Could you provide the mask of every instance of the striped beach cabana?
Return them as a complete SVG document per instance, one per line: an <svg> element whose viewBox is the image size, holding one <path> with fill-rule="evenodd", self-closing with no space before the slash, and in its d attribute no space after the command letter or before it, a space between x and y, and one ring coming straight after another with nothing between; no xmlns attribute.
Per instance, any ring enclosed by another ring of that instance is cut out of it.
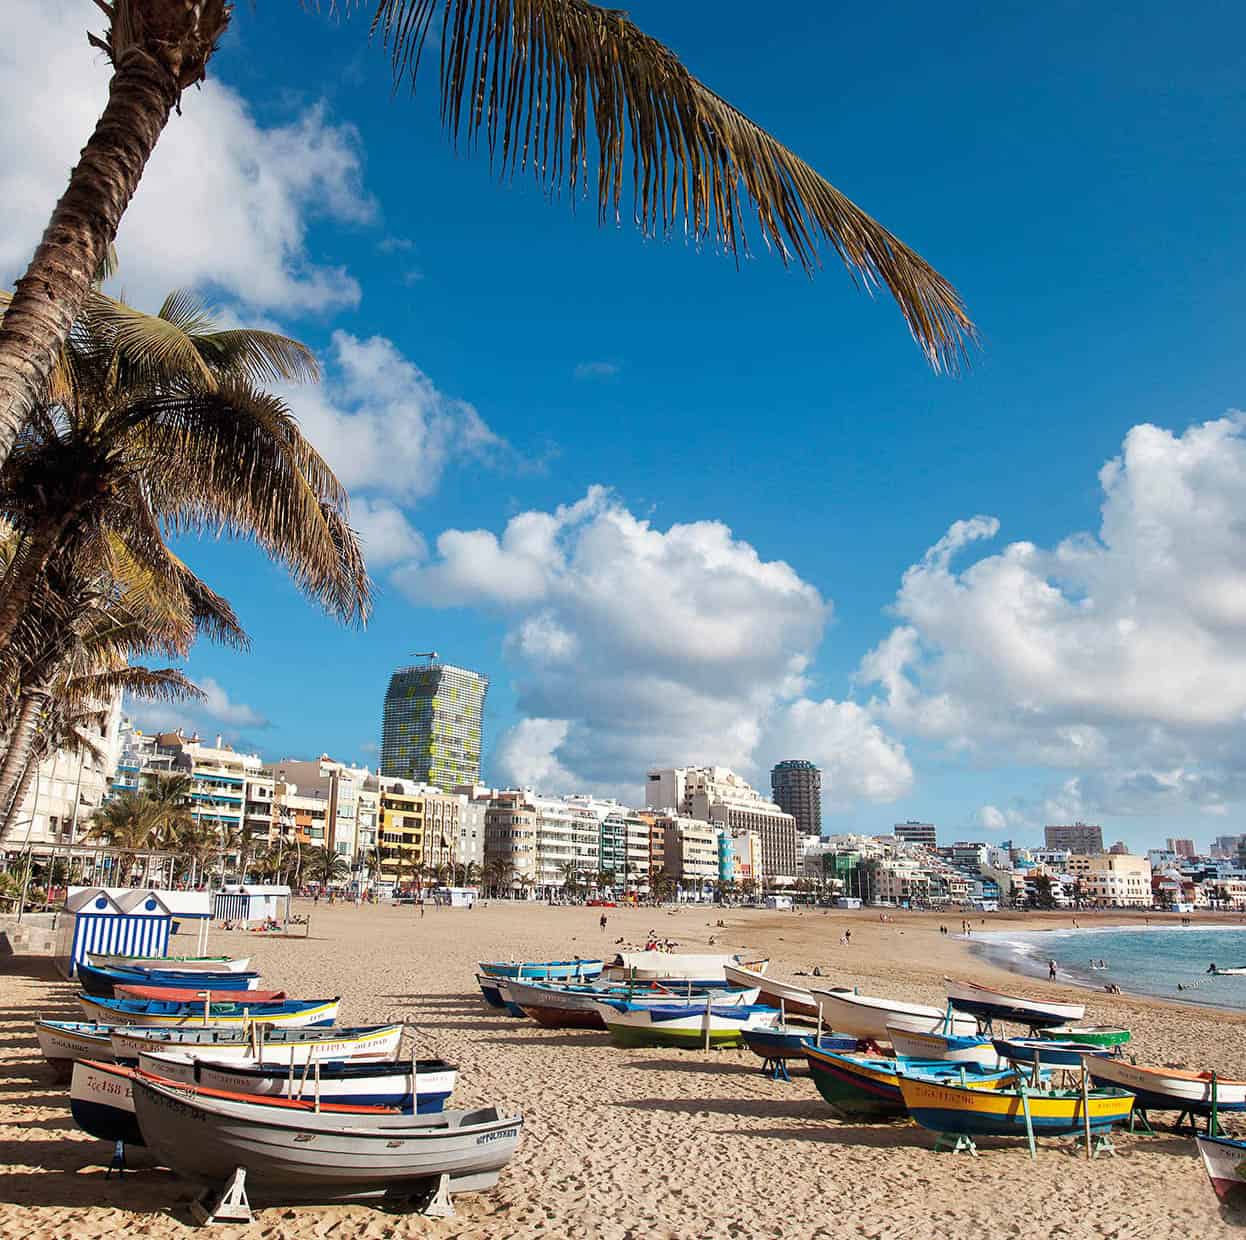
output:
<svg viewBox="0 0 1246 1240"><path fill-rule="evenodd" d="M90 953L158 956L167 954L174 921L198 921L198 954L204 951L211 910L208 893L126 888L70 887L62 910L57 919L55 956L57 967L67 977L73 977L77 967Z"/></svg>
<svg viewBox="0 0 1246 1240"><path fill-rule="evenodd" d="M213 895L213 920L242 922L261 921L271 918L284 924L288 920L290 911L291 889L286 885L227 884Z"/></svg>

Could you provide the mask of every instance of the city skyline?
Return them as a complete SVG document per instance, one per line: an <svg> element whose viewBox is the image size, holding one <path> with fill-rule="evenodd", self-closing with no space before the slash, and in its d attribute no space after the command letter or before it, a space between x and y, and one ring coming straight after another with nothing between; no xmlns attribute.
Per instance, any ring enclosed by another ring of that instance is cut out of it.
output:
<svg viewBox="0 0 1246 1240"><path fill-rule="evenodd" d="M1246 445L1231 281L1243 169L1231 158L1243 117L1223 39L1199 40L1188 14L1101 9L1095 50L1069 46L1058 15L1014 12L992 23L940 22L910 3L852 14L832 30L790 14L758 54L745 7L728 4L711 28L693 12L644 0L633 16L745 107L757 107L787 141L957 282L987 342L959 380L932 377L889 306L856 296L832 263L811 282L763 259L735 264L574 215L522 183L496 188L481 163L456 159L430 122L409 161L384 158L404 117L381 80L357 81L328 22L241 5L208 80L164 137L118 236L119 289L150 309L173 287L194 288L234 321L270 324L306 340L323 363L324 383L282 392L309 436L342 475L380 592L366 633L335 628L257 550L182 538L178 554L235 603L255 642L249 655L200 644L187 665L208 699L189 723L281 754L318 748L376 764L376 702L413 633L491 676L485 778L622 792L656 763L729 763L761 788L774 762L803 755L823 768L826 828L926 817L998 838L1081 817L1148 844L1228 829L1243 810L1246 629L1234 601L1244 587L1233 518L1246 487ZM106 92L107 76L71 3L13 0L0 17L11 59L0 176L12 216L0 247L0 283L11 288ZM809 84L835 62L847 91L875 105L850 120ZM869 47L884 38L913 73L842 61L843 40ZM1197 201L1198 245L1182 242L1190 201ZM969 56L973 72L930 75ZM1122 145L1118 109L1134 118ZM948 150L949 130L975 135Z"/></svg>

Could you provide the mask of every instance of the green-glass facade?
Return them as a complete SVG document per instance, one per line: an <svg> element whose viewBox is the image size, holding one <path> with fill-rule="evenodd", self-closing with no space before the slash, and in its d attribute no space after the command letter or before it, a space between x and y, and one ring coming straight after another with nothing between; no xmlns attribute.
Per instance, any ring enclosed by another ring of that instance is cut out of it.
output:
<svg viewBox="0 0 1246 1240"><path fill-rule="evenodd" d="M392 676L385 696L380 765L381 775L417 780L448 790L459 784L479 782L483 707L489 681L487 676L459 667L434 663L430 665L400 668Z"/></svg>

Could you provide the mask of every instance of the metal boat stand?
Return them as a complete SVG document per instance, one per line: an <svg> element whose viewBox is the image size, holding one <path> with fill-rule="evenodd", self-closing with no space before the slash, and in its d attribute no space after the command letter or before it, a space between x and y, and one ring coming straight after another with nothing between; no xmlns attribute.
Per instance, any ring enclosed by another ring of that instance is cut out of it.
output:
<svg viewBox="0 0 1246 1240"><path fill-rule="evenodd" d="M966 1134L937 1133L933 1148L934 1152L950 1152L954 1153L967 1152L974 1157L980 1156L973 1138Z"/></svg>
<svg viewBox="0 0 1246 1240"><path fill-rule="evenodd" d="M426 1197L418 1207L418 1212L426 1218L447 1218L456 1216L449 1190L450 1174L442 1173L437 1178L434 1186Z"/></svg>
<svg viewBox="0 0 1246 1240"><path fill-rule="evenodd" d="M1128 1131L1132 1134L1139 1132L1149 1135L1158 1135L1150 1123L1146 1110L1135 1106L1130 1115Z"/></svg>
<svg viewBox="0 0 1246 1240"><path fill-rule="evenodd" d="M1111 1137L1110 1131L1103 1131L1092 1134L1090 1158L1097 1158L1101 1153L1115 1157L1117 1152ZM1075 1134L1073 1142L1074 1149L1080 1148L1087 1138L1082 1134Z"/></svg>
<svg viewBox="0 0 1246 1240"><path fill-rule="evenodd" d="M246 1170L237 1167L219 1194L213 1194L211 1190L206 1191L190 1203L190 1212L195 1221L201 1225L221 1223L250 1223L254 1221L245 1188Z"/></svg>
<svg viewBox="0 0 1246 1240"><path fill-rule="evenodd" d="M762 1074L767 1076L773 1081L784 1081L790 1083L791 1079L783 1058L768 1058L763 1061L761 1070Z"/></svg>
<svg viewBox="0 0 1246 1240"><path fill-rule="evenodd" d="M122 1181L127 1168L125 1158L125 1145L123 1140L116 1140L114 1150L104 1179L109 1180L115 1171Z"/></svg>

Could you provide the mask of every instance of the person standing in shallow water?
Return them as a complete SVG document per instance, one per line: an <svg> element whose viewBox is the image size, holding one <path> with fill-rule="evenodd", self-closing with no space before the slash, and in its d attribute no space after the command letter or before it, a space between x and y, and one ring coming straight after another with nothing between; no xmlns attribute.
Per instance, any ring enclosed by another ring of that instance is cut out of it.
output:
<svg viewBox="0 0 1246 1240"><path fill-rule="evenodd" d="M1057 977L1057 963L1053 958L1049 960L1049 980L1055 981Z"/></svg>

